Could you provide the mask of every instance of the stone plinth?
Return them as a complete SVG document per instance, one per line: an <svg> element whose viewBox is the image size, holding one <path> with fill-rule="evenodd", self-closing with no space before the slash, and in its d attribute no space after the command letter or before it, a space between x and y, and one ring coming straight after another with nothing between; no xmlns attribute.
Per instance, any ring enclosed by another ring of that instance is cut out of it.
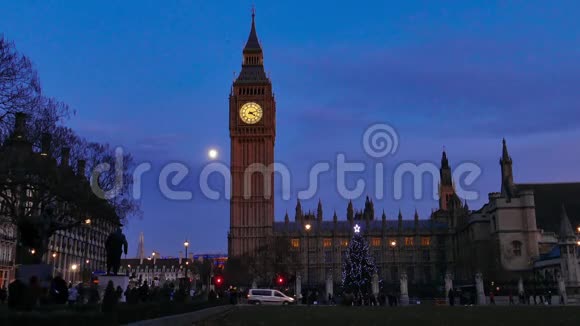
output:
<svg viewBox="0 0 580 326"><path fill-rule="evenodd" d="M327 275L326 282L326 298L324 299L328 299L329 295L332 296L333 296L333 287L334 283L333 281L333 277L332 273L330 273Z"/></svg>
<svg viewBox="0 0 580 326"><path fill-rule="evenodd" d="M483 277L481 273L477 273L475 277L475 281L477 296L477 304L480 305L485 305L486 303L486 298L484 290Z"/></svg>
<svg viewBox="0 0 580 326"><path fill-rule="evenodd" d="M407 275L406 273L402 273L400 279L400 304L403 305L408 305L409 303L408 286L407 279Z"/></svg>
<svg viewBox="0 0 580 326"><path fill-rule="evenodd" d="M101 300L104 296L104 292L110 280L111 282L112 280L115 290L119 285L123 291L123 294L121 295L120 302L126 302L125 294L124 294L130 282L129 276L121 275L102 275L98 277L99 283L99 293Z"/></svg>
<svg viewBox="0 0 580 326"><path fill-rule="evenodd" d="M301 285L302 285L301 277L302 276L298 275L296 276L295 291L296 302L301 304L302 293L302 289Z"/></svg>
<svg viewBox="0 0 580 326"><path fill-rule="evenodd" d="M446 273L444 281L445 283L445 296L447 304L449 304L449 291L453 289L453 277L451 273Z"/></svg>

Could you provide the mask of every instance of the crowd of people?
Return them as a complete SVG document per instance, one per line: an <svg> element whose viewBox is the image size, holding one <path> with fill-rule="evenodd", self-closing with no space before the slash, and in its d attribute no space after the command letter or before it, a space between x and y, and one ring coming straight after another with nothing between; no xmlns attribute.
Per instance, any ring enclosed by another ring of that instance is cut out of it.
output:
<svg viewBox="0 0 580 326"><path fill-rule="evenodd" d="M195 290L190 288L189 284L179 284L169 281L165 282L161 285L158 279L148 282L133 277L125 289L115 285L110 281L106 284L99 285L97 279L87 283L74 283L65 281L61 275L57 275L52 278L48 287L40 282L38 278L32 277L27 284L20 279L15 280L6 288L5 286L0 289L0 304L7 302L10 308L18 310L30 310L41 305L95 305L100 304L112 306L119 302L124 301L128 304L151 302L171 301L184 302L197 294ZM105 286L105 291L99 286Z"/></svg>
<svg viewBox="0 0 580 326"><path fill-rule="evenodd" d="M31 277L28 283L18 279L13 281L7 288L2 288L0 295L0 302L7 302L10 308L28 310L40 305L55 304L69 304L69 305L81 303L97 304L100 300L99 291L96 284L86 285L81 283L74 285L65 281L61 275L57 275L51 280L49 288L42 285L37 277Z"/></svg>

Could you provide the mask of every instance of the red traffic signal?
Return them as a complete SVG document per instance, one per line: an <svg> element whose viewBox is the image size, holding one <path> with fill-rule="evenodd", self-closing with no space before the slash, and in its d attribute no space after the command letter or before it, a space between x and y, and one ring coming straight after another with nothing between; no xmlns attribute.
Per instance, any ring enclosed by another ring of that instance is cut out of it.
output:
<svg viewBox="0 0 580 326"><path fill-rule="evenodd" d="M222 276L216 276L214 280L215 281L215 285L219 285L218 286L224 283L222 282L224 281Z"/></svg>
<svg viewBox="0 0 580 326"><path fill-rule="evenodd" d="M280 275L277 279L277 283L280 285L284 284L284 278L281 276Z"/></svg>

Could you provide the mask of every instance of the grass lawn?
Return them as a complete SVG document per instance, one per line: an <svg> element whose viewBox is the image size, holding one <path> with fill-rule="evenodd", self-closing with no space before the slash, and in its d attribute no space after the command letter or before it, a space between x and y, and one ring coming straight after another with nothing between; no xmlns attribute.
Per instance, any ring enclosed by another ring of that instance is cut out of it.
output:
<svg viewBox="0 0 580 326"><path fill-rule="evenodd" d="M310 307L300 306L241 306L223 316L204 321L200 326L212 326L231 325L274 326L297 325L301 326L314 325L328 326L341 325L362 325L366 326L377 325L423 325L428 326L433 325L492 326L539 325L546 326L569 325L580 326L580 307L510 306L458 307L436 306L413 306L392 308L386 307L359 307L325 306Z"/></svg>

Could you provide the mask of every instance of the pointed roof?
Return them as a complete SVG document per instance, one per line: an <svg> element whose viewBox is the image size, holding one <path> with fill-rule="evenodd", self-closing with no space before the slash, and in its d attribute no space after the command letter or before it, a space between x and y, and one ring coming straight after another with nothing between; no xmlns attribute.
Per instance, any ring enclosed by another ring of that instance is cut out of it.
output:
<svg viewBox="0 0 580 326"><path fill-rule="evenodd" d="M507 162L511 161L511 157L509 155L507 147L506 139L504 137L502 140L502 156L501 161L506 162Z"/></svg>
<svg viewBox="0 0 580 326"><path fill-rule="evenodd" d="M442 153L441 164L441 168L449 168L448 160L445 149Z"/></svg>
<svg viewBox="0 0 580 326"><path fill-rule="evenodd" d="M253 52L262 51L262 50L257 34L255 24L255 10L253 7L252 12L252 19L251 30L246 44L244 48L244 52Z"/></svg>
<svg viewBox="0 0 580 326"><path fill-rule="evenodd" d="M560 219L560 228L559 235L560 241L570 238L575 238L574 230L573 229L569 219L566 212L564 205L562 205Z"/></svg>

